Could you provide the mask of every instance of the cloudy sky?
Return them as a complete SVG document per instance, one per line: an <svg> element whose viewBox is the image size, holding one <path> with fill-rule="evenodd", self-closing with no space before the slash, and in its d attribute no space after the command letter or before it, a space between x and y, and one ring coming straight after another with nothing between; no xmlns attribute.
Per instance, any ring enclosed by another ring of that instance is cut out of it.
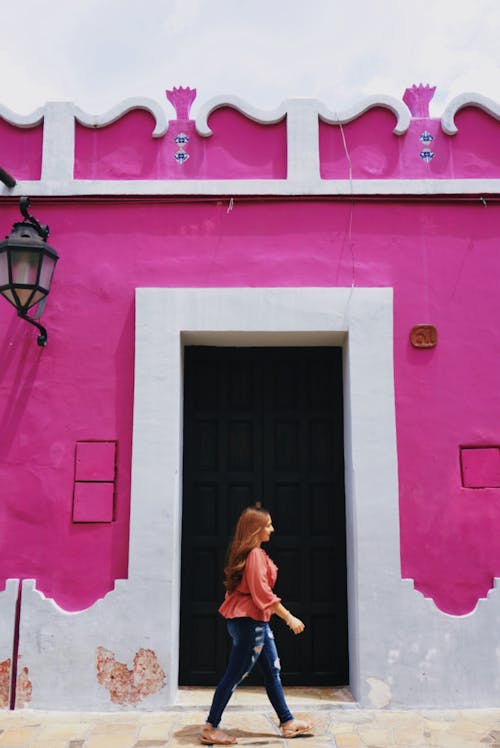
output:
<svg viewBox="0 0 500 748"><path fill-rule="evenodd" d="M500 0L268 0L0 0L1 41L0 46L0 103L25 115L49 100L71 100L89 113L100 114L129 96L146 96L164 102L164 90L178 84L198 88L198 105L214 95L237 94L257 106L274 109L284 98L295 96L318 97L334 110L348 105L369 94L389 94L399 98L408 84L423 82L438 86L431 111L436 117L453 96L469 91L480 93L500 102Z"/></svg>

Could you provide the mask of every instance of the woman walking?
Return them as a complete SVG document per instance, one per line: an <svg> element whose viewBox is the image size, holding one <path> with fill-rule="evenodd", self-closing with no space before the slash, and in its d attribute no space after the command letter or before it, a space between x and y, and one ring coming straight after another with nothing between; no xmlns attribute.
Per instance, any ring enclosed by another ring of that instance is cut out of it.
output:
<svg viewBox="0 0 500 748"><path fill-rule="evenodd" d="M216 689L209 715L201 733L201 744L230 745L236 743L235 739L218 728L224 710L238 684L249 674L257 661L263 672L267 695L278 717L282 736L286 738L292 738L311 731L312 724L294 719L285 700L280 677L280 663L269 621L273 613L283 619L295 635L304 631L304 623L287 610L273 591L277 576L277 567L261 547L261 543L268 542L274 530L269 512L261 508L251 507L243 511L236 526L234 538L230 547L225 572L226 595L219 611L227 620L227 628L232 640L232 647L226 671Z"/></svg>

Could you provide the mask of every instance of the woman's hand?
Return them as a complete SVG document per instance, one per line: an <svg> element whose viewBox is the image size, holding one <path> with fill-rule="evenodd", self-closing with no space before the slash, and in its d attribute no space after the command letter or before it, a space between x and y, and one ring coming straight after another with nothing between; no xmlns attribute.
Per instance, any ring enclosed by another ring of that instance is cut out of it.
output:
<svg viewBox="0 0 500 748"><path fill-rule="evenodd" d="M277 614L287 625L293 632L295 634L299 634L303 632L305 625L300 619L294 616L278 601L271 609L272 613Z"/></svg>
<svg viewBox="0 0 500 748"><path fill-rule="evenodd" d="M290 614L286 622L288 626L296 635L302 633L306 625L298 618Z"/></svg>

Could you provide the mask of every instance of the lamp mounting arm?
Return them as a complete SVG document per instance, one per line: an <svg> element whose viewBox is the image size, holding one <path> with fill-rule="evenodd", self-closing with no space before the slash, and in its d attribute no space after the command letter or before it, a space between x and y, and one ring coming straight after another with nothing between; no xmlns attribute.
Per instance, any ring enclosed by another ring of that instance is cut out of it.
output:
<svg viewBox="0 0 500 748"><path fill-rule="evenodd" d="M29 197L24 196L20 198L20 211L24 218L26 222L30 223L33 226L44 241L48 238L49 234L49 227L46 225L40 225L36 218L28 213L28 209L30 205L30 201Z"/></svg>
<svg viewBox="0 0 500 748"><path fill-rule="evenodd" d="M29 323L33 325L40 331L40 335L38 336L37 341L38 345L45 347L47 344L47 339L48 337L46 328L29 316L18 311L18 316L20 317Z"/></svg>

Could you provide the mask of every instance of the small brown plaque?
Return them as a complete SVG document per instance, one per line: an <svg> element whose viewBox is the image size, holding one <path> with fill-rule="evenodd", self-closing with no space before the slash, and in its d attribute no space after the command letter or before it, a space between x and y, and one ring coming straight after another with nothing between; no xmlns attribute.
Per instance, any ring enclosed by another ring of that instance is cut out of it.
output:
<svg viewBox="0 0 500 748"><path fill-rule="evenodd" d="M432 325L416 325L411 329L410 339L412 346L416 348L434 348L437 344L437 329Z"/></svg>

